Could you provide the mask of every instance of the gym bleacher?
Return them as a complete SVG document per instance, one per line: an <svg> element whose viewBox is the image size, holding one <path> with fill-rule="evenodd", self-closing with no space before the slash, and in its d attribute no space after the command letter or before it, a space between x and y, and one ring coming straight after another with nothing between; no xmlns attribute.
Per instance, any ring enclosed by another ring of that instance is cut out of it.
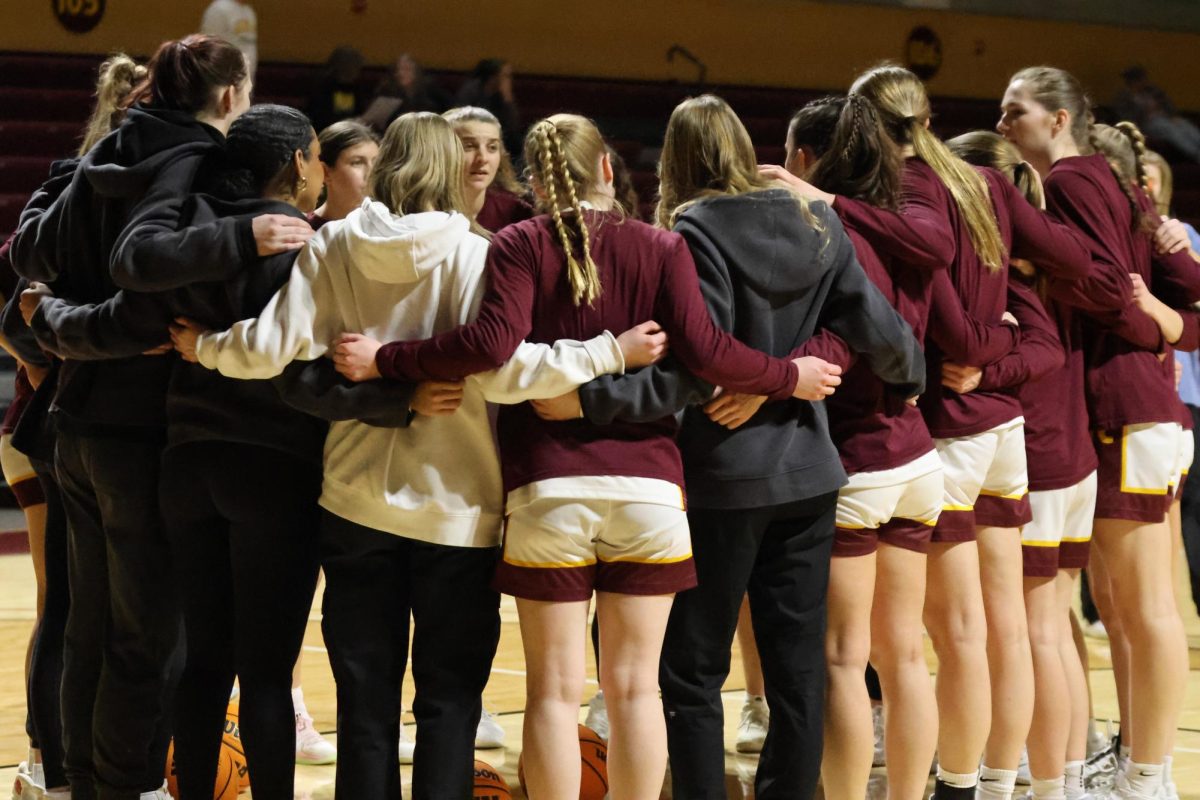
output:
<svg viewBox="0 0 1200 800"><path fill-rule="evenodd" d="M10 52L0 54L0 235L12 231L29 194L44 181L51 161L73 152L91 107L91 93L100 57ZM559 111L575 111L594 118L633 172L633 179L645 212L651 207L658 182L654 170L663 131L671 110L683 98L697 92L697 86L683 83L577 78L518 74L515 89L525 122ZM793 109L826 92L816 90L710 85L703 87L727 99L742 118L754 141L761 162L781 163L786 123ZM265 63L258 68L255 99L291 105L303 109L322 66L305 64ZM997 113L995 100L934 97L934 127L943 138L994 125ZM1176 213L1186 220L1200 220L1200 165L1181 163L1174 160ZM465 73L430 70L428 74L452 93L465 78ZM362 78L364 86L372 89L383 75L383 67L367 68Z"/></svg>

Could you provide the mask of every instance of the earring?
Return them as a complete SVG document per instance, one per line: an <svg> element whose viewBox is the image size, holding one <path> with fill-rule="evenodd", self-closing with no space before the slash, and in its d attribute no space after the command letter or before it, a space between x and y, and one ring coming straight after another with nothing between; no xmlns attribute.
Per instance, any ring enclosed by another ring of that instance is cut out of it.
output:
<svg viewBox="0 0 1200 800"><path fill-rule="evenodd" d="M301 176L299 186L299 191L303 191L307 188L308 182L306 176Z"/></svg>

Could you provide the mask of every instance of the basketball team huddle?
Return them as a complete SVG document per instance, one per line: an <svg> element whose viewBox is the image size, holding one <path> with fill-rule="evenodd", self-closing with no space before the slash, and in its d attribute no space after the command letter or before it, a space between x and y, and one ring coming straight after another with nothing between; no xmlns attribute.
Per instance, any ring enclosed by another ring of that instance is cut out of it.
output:
<svg viewBox="0 0 1200 800"><path fill-rule="evenodd" d="M241 52L221 39L199 35L167 43L118 92L102 77L92 139L32 197L2 255L20 278L0 323L31 384L13 440L66 513L62 564L71 599L61 621L56 699L29 692L42 781L28 797L168 798L161 769L172 736L177 798L211 798L229 695L238 683L241 740L255 800L293 797L296 737L290 686L321 571L321 627L337 687L337 796L400 799L401 686L407 670L415 682L412 798L470 797L474 743L500 633L500 594L516 597L526 674L521 783L535 800L580 798L579 720L591 609L606 722L608 795L616 800L725 797L724 685L742 601L747 598L769 714L753 786L758 800L866 797L880 716L889 798L923 798L935 766L934 799L1011 800L1022 762L1034 800L1178 798L1170 760L1188 667L1187 644L1172 589L1170 512L1192 460L1191 416L1178 397L1173 352L1200 348L1200 262L1192 230L1167 216L1137 127L1097 125L1079 81L1051 66L1021 69L1002 92L997 130L939 140L923 83L905 68L884 64L860 75L846 93L811 102L789 120L785 165L758 165L748 132L728 103L709 93L680 102L665 128L653 225L641 221L626 171L592 120L564 112L531 125L521 154L506 153L499 120L481 107L400 114L381 136L349 120L318 133L298 109L251 102L252 80ZM1111 637L1121 718L1106 770L1090 769L1087 664L1074 643L1071 600L1084 566ZM937 656L936 683L924 658L927 632Z"/></svg>

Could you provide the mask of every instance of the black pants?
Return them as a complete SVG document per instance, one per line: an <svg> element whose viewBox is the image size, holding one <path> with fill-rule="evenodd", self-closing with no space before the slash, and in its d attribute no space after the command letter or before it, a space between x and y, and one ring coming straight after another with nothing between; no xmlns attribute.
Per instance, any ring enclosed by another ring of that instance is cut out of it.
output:
<svg viewBox="0 0 1200 800"><path fill-rule="evenodd" d="M730 511L706 509L688 511L699 586L676 596L666 631L660 676L666 718L674 797L678 800L725 799L723 714L721 688L729 672L731 647L743 594L749 593L752 622L762 664L771 718L756 777L755 795L758 800L805 800L815 793L822 754L822 721L825 686L826 595L833 539L836 492L772 508Z"/></svg>
<svg viewBox="0 0 1200 800"><path fill-rule="evenodd" d="M1181 502L1182 534L1190 579L1192 599L1200 613L1200 463L1196 463L1189 471L1189 476L1183 487ZM1200 408L1188 405L1195 427L1192 433L1195 443L1200 447Z"/></svg>
<svg viewBox="0 0 1200 800"><path fill-rule="evenodd" d="M240 687L240 731L256 799L291 800L294 788L295 728L291 689L293 668L300 652L317 581L317 544L321 466L269 448L224 442L202 442L173 447L164 455L161 495L171 545L185 625L187 656L177 692L175 711L175 757L181 800L211 800L230 692L236 673Z"/></svg>
<svg viewBox="0 0 1200 800"><path fill-rule="evenodd" d="M68 568L71 602L65 630L62 688L62 717L66 772L75 800L125 800L162 786L169 735L164 708L169 668L178 643L179 615L175 599L169 551L160 518L158 501L161 443L85 436L61 431L56 448L56 468L68 523Z"/></svg>
<svg viewBox="0 0 1200 800"><path fill-rule="evenodd" d="M338 797L400 800L398 750L401 684L406 666L410 611L415 625L412 647L412 674L416 689L413 711L417 722L412 789L412 800L470 797L472 789L472 770L475 733L481 713L481 694L487 682L500 633L499 596L489 585L498 554L498 549L440 546L370 529L323 511L322 562L326 579L322 627L337 686L339 754L335 792Z"/></svg>
<svg viewBox="0 0 1200 800"><path fill-rule="evenodd" d="M29 727L31 740L41 751L47 786L57 788L67 785L62 739L61 702L64 636L70 603L70 595L68 582L67 525L61 497L51 465L34 461L34 466L46 500L45 558L46 572L45 599L42 617L34 637L28 686Z"/></svg>

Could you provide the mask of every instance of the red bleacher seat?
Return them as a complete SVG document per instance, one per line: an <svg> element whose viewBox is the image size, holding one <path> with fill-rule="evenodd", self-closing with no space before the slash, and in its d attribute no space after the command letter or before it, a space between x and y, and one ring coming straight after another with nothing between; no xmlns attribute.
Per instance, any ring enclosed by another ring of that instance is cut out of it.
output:
<svg viewBox="0 0 1200 800"><path fill-rule="evenodd" d="M0 86L0 116L1 120L73 122L81 126L86 122L92 104L91 89L58 89Z"/></svg>
<svg viewBox="0 0 1200 800"><path fill-rule="evenodd" d="M16 229L20 214L29 199L27 194L0 194L0 231L12 231Z"/></svg>
<svg viewBox="0 0 1200 800"><path fill-rule="evenodd" d="M64 157L74 152L77 148L81 132L80 126L71 123L33 122L11 120L0 122L0 156L33 156Z"/></svg>
<svg viewBox="0 0 1200 800"><path fill-rule="evenodd" d="M15 156L11 157L0 157L0 194L22 194L29 195L46 181L53 158L42 156Z"/></svg>

